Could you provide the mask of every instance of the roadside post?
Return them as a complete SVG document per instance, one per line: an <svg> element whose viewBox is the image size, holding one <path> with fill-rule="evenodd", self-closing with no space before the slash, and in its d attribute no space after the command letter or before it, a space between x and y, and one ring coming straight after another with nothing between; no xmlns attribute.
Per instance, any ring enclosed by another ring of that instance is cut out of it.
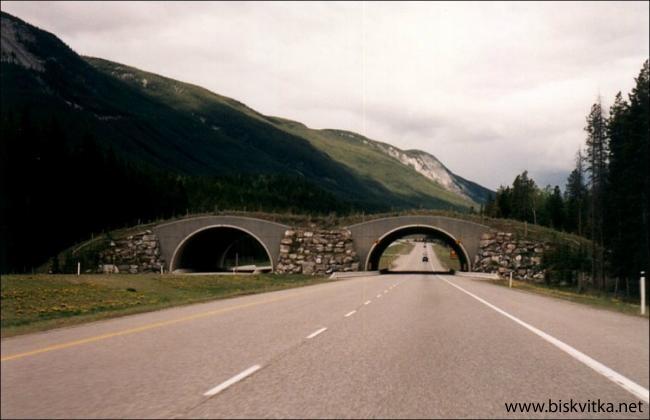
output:
<svg viewBox="0 0 650 420"><path fill-rule="evenodd" d="M512 282L513 274L511 270L509 277L509 288L512 288Z"/></svg>
<svg viewBox="0 0 650 420"><path fill-rule="evenodd" d="M77 265L77 276L80 276L81 266L80 267L80 262L78 262Z"/></svg>
<svg viewBox="0 0 650 420"><path fill-rule="evenodd" d="M646 298L645 277L645 272L641 271L640 283L641 311L641 315L645 315L646 309Z"/></svg>

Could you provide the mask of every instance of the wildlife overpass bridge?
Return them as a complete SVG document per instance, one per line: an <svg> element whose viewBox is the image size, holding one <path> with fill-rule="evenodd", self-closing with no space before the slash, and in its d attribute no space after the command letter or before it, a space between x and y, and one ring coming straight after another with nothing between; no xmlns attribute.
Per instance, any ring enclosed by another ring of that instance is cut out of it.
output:
<svg viewBox="0 0 650 420"><path fill-rule="evenodd" d="M156 225L152 230L157 241L162 262L168 271L212 272L228 270L235 266L264 266L267 270L289 272L321 272L367 270L378 270L380 256L393 241L410 235L426 235L440 240L456 251L462 271L470 271L480 247L481 236L491 230L486 226L460 219L442 216L401 216L376 219L332 230L314 228L294 227L266 220L239 216L218 216L214 215L188 218Z"/></svg>

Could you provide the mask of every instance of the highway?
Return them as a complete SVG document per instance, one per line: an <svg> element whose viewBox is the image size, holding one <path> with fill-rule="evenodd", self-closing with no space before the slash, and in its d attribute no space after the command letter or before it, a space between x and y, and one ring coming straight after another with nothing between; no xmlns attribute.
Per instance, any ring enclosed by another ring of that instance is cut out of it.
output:
<svg viewBox="0 0 650 420"><path fill-rule="evenodd" d="M648 320L492 285L483 280L447 275L399 274L350 278L312 286L168 309L1 340L1 418L431 418L517 418L540 417L607 418L648 418L649 355ZM507 413L504 403L549 401L643 402L644 413ZM421 262L422 246L414 248Z"/></svg>
<svg viewBox="0 0 650 420"><path fill-rule="evenodd" d="M447 271L448 269L439 261L431 243L425 243L415 242L415 245L409 254L406 254L399 257L394 261L394 268L390 271ZM428 258L428 262L422 261L422 257L426 255Z"/></svg>

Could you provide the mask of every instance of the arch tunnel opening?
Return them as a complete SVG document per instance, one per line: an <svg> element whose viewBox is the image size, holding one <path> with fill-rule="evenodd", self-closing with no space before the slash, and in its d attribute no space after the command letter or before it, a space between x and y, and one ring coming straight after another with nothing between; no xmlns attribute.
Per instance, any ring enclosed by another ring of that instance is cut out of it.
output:
<svg viewBox="0 0 650 420"><path fill-rule="evenodd" d="M393 230L376 241L367 258L366 269L370 271L410 273L447 273L455 271L469 271L469 260L468 255L460 242L444 231L430 226L408 226Z"/></svg>
<svg viewBox="0 0 650 420"><path fill-rule="evenodd" d="M239 228L220 226L216 226L203 229L188 236L181 244L172 258L171 270L175 272L196 273L245 272L265 272L272 271L272 260L268 251L261 241L249 233Z"/></svg>

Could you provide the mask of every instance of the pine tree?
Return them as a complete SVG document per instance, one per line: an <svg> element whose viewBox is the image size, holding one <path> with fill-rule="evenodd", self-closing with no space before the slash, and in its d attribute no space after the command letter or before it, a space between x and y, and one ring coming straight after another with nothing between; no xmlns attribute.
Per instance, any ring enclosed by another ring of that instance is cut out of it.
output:
<svg viewBox="0 0 650 420"><path fill-rule="evenodd" d="M629 102L624 101L619 92L611 109L607 127L610 140L610 157L608 178L606 223L607 229L606 243L611 252L612 274L634 284L638 281L640 271L648 271L650 259L650 252L649 248L650 236L648 205L650 189L649 123L649 80L648 61L646 60L636 81L636 85L628 97ZM634 292L639 288L631 287Z"/></svg>
<svg viewBox="0 0 650 420"><path fill-rule="evenodd" d="M537 222L536 205L535 198L537 188L534 181L528 177L528 172L526 170L521 174L516 176L512 188L512 218L536 224Z"/></svg>
<svg viewBox="0 0 650 420"><path fill-rule="evenodd" d="M545 203L546 212L548 216L549 220L549 227L559 230L563 229L565 225L565 207L561 192L559 186L555 186L552 193L547 199Z"/></svg>
<svg viewBox="0 0 650 420"><path fill-rule="evenodd" d="M608 154L607 121L602 109L600 98L593 104L587 119L585 129L587 133L586 150L586 171L588 175L591 199L590 206L590 219L592 246L592 279L601 289L605 289L604 262L604 197L607 176Z"/></svg>
<svg viewBox="0 0 650 420"><path fill-rule="evenodd" d="M630 168L628 164L631 156L626 156L628 151L626 145L629 130L628 117L629 111L628 104L624 101L619 91L610 110L607 128L610 145L607 192L607 207L605 229L605 241L608 248L612 250L612 273L618 278L624 275L623 268L629 264L628 258L630 253L625 250L624 243L629 240L626 230L630 222L630 214L631 207L626 199L631 199L630 194L633 190L633 186L628 182L630 177Z"/></svg>
<svg viewBox="0 0 650 420"><path fill-rule="evenodd" d="M575 168L571 173L567 181L565 194L567 217L567 230L574 232L581 236L585 235L584 229L587 193L585 184L584 161L581 151L578 151L576 157L576 164Z"/></svg>

